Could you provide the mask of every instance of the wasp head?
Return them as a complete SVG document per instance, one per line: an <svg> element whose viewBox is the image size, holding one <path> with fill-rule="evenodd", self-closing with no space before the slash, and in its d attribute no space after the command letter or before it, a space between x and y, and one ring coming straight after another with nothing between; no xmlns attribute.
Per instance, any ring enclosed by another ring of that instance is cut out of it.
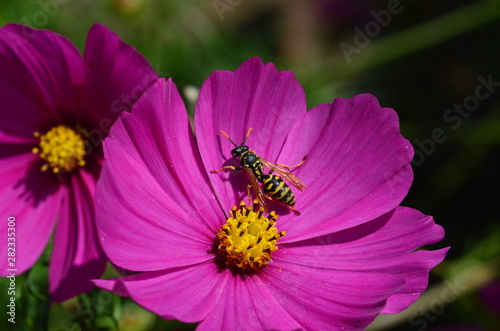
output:
<svg viewBox="0 0 500 331"><path fill-rule="evenodd" d="M249 147L245 145L242 145L238 146L231 151L232 156L235 158L240 158L241 155L249 150Z"/></svg>

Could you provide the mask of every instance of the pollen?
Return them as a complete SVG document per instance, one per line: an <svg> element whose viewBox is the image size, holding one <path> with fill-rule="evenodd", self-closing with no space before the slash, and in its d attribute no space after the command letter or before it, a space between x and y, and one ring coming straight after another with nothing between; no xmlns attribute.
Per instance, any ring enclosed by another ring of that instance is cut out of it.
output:
<svg viewBox="0 0 500 331"><path fill-rule="evenodd" d="M278 249L276 242L287 233L283 231L279 232L275 225L278 217L273 210L267 217L263 215L263 210L262 206L257 212L258 201L255 201L253 207L247 207L243 201L238 209L235 205L231 211L231 216L223 226L217 236L219 240L218 251L218 256L223 259L227 268L247 273L257 272L269 263L272 253Z"/></svg>
<svg viewBox="0 0 500 331"><path fill-rule="evenodd" d="M40 139L39 146L32 149L33 153L38 154L41 159L45 161L41 168L42 171L47 171L50 167L54 173L58 173L61 171L71 172L77 168L85 166L85 145L81 135L73 129L65 125L58 125L42 135L38 132L34 132L34 136Z"/></svg>

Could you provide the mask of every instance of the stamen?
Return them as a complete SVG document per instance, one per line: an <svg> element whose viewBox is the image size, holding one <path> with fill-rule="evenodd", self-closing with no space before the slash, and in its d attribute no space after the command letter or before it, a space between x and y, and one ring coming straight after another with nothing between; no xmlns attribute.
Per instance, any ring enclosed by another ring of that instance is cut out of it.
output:
<svg viewBox="0 0 500 331"><path fill-rule="evenodd" d="M83 167L86 163L84 159L85 155L85 144L80 134L70 127L63 125L59 125L54 127L46 133L42 135L38 132L33 133L34 137L40 139L39 146L32 149L32 152L39 155L41 159L45 161L41 168L42 171L47 171L50 167L54 173L58 173L61 171L72 171L79 167Z"/></svg>
<svg viewBox="0 0 500 331"><path fill-rule="evenodd" d="M253 210L258 210L259 208L259 204L257 198L255 201L254 199Z"/></svg>
<svg viewBox="0 0 500 331"><path fill-rule="evenodd" d="M218 254L225 263L225 267L245 273L258 272L270 262L272 253L278 249L276 242L287 233L285 231L279 232L275 225L275 220L279 217L272 211L268 217L263 216L263 210L261 207L256 213L255 209L259 207L257 200L254 205L248 207L242 202L239 209L233 207L231 211L232 217L228 219L218 234Z"/></svg>

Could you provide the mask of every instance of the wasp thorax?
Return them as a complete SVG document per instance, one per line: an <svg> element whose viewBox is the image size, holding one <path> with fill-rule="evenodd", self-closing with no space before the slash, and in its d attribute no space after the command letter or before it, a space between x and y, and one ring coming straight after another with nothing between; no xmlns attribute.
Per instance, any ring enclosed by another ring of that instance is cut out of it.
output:
<svg viewBox="0 0 500 331"><path fill-rule="evenodd" d="M224 260L226 267L238 270L244 273L250 273L258 271L268 264L271 259L271 254L278 249L276 242L287 233L285 231L279 232L275 226L278 216L272 211L266 218L263 214L263 209L256 210L259 201L255 201L255 206L248 209L242 201L239 210L235 205L231 211L232 217L228 219L218 234L219 243L218 248L218 256Z"/></svg>
<svg viewBox="0 0 500 331"><path fill-rule="evenodd" d="M41 169L45 172L50 167L55 174L62 170L67 171L71 171L77 168L85 165L85 144L80 134L70 127L63 125L59 125L54 127L46 133L42 135L38 132L34 132L34 136L40 139L39 146L32 149L32 151L40 156L41 159L45 161Z"/></svg>
<svg viewBox="0 0 500 331"><path fill-rule="evenodd" d="M252 153L248 153L244 156L244 160L241 161L245 163L246 164L255 164L258 160L258 156L256 154Z"/></svg>

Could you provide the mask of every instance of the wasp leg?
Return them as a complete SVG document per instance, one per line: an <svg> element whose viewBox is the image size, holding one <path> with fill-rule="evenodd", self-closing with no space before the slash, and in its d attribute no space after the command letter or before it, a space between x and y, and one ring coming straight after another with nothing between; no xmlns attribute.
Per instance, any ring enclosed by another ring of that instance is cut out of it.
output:
<svg viewBox="0 0 500 331"><path fill-rule="evenodd" d="M300 212L289 205L286 204L279 201L273 199L267 195L265 195L266 198L285 207L296 214L298 217L301 213Z"/></svg>
<svg viewBox="0 0 500 331"><path fill-rule="evenodd" d="M252 186L252 184L248 184L247 187L247 194L249 203L248 204L250 207L252 200L252 198L250 189Z"/></svg>
<svg viewBox="0 0 500 331"><path fill-rule="evenodd" d="M212 173L220 172L220 171L229 169L237 171L243 170L243 168L239 168L232 166L226 166L220 169L214 170L209 171Z"/></svg>
<svg viewBox="0 0 500 331"><path fill-rule="evenodd" d="M303 165L307 158L307 155L306 155L301 162L295 165L291 166L285 165L286 164L276 163L276 165L278 165L289 170L293 168L295 168L299 167Z"/></svg>
<svg viewBox="0 0 500 331"><path fill-rule="evenodd" d="M265 199L264 200L265 195L260 188L260 185L257 190L254 189L255 200L252 201L258 201L259 206L262 207L265 213L268 213L266 204ZM252 197L251 193L250 188L254 188L254 185L258 185L257 183L251 184L253 183L251 183L247 185L247 193L249 200L249 206L252 202L251 197Z"/></svg>

